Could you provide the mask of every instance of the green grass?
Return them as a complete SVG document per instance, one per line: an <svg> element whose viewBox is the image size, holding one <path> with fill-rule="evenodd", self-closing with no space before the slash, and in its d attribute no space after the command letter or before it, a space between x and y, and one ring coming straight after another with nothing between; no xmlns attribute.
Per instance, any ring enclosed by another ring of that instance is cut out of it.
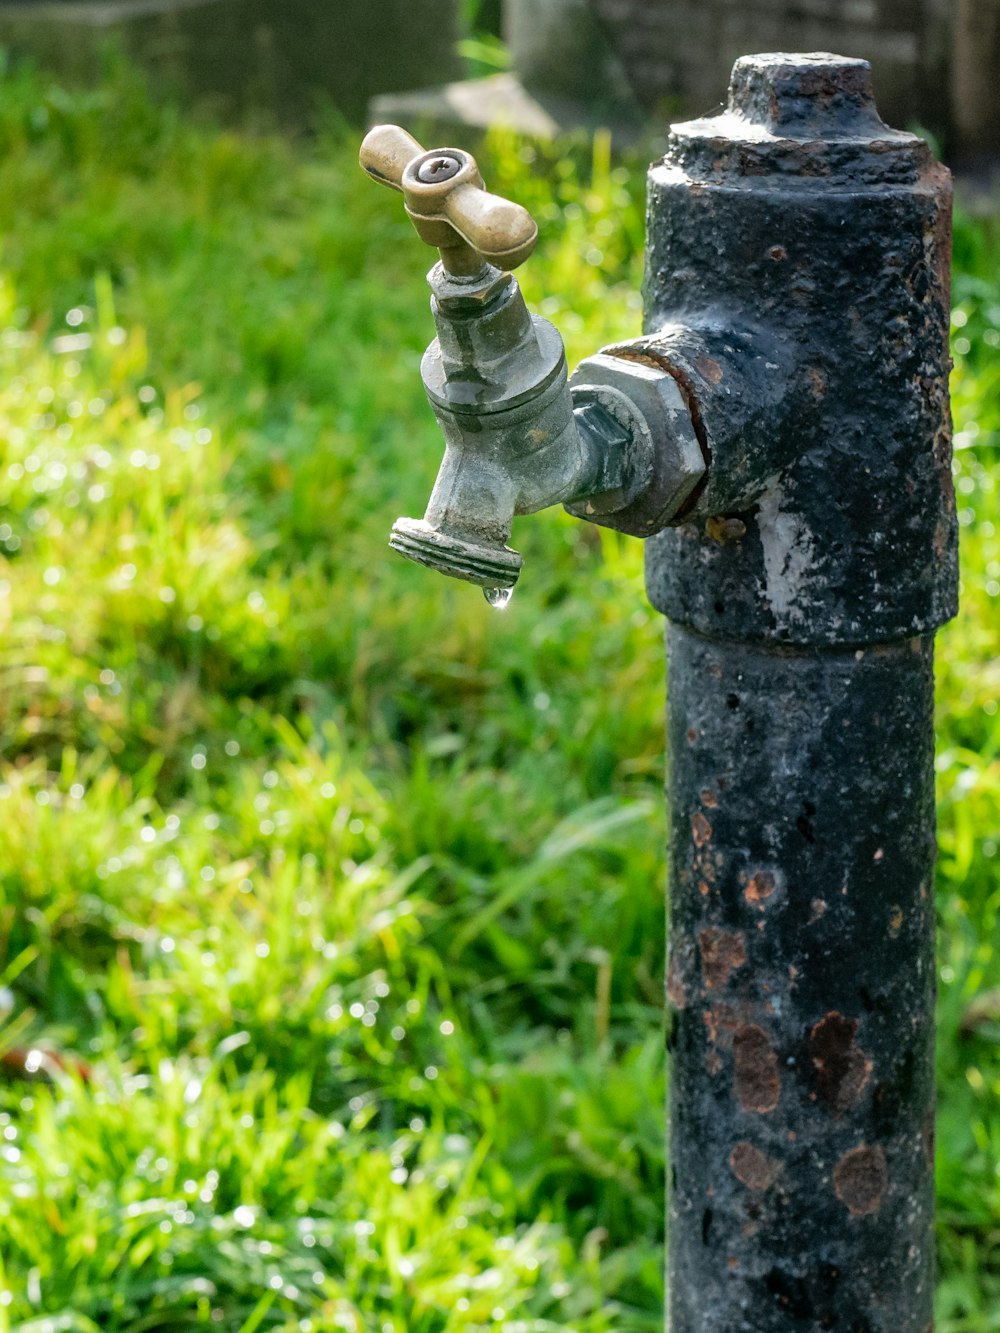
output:
<svg viewBox="0 0 1000 1333"><path fill-rule="evenodd" d="M421 511L441 449L415 370L429 331L421 252L399 207L359 175L352 146L331 131L308 148L221 132L150 104L122 72L93 94L66 93L31 73L7 72L0 112L0 1009L1 1331L222 1328L380 1333L652 1333L662 1322L662 717L660 623L643 598L640 545L548 512L518 526L526 573L508 614L384 552L392 519ZM940 640L941 925L940 1322L942 1333L983 1333L1000 1323L1000 1001L996 956L1000 827L1000 536L996 527L1000 411L998 237L966 221L958 230L956 415L965 566L964 614ZM643 180L594 151L544 160L510 140L491 145L489 180L537 212L543 243L523 275L528 299L562 327L572 360L639 325ZM38 1050L46 1077L25 1081L24 1053Z"/></svg>

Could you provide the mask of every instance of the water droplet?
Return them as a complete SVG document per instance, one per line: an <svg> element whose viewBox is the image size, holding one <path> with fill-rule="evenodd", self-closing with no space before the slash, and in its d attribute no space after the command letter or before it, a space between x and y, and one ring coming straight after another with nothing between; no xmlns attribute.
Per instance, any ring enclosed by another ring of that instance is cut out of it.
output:
<svg viewBox="0 0 1000 1333"><path fill-rule="evenodd" d="M494 587L493 588L483 588L484 597L491 607L501 610L507 607L513 595L513 587L504 588Z"/></svg>

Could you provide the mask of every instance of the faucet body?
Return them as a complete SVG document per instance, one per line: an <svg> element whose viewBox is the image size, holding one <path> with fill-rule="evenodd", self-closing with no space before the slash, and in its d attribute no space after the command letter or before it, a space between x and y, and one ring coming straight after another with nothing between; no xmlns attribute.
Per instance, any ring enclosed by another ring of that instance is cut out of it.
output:
<svg viewBox="0 0 1000 1333"><path fill-rule="evenodd" d="M562 338L550 322L527 311L515 278L487 264L477 274L455 277L438 263L428 275L438 336L427 349L420 368L425 389L446 443L445 453L423 520L398 519L389 544L408 557L496 593L513 588L523 562L507 545L513 518L562 502L580 515L640 533L657 530L662 512L675 513L703 477L705 462L682 395L672 376L657 367L639 366L599 355L585 363L569 382Z"/></svg>
<svg viewBox="0 0 1000 1333"><path fill-rule="evenodd" d="M737 61L725 113L673 127L666 156L650 169L645 334L588 357L567 381L559 335L524 310L512 279L463 260L431 273L438 337L422 363L425 387L446 439L445 459L423 521L399 520L392 543L412 557L483 586L513 587L521 560L506 544L512 517L560 501L579 517L647 537L647 594L668 621L669 972L668 1329L673 1333L789 1333L839 1327L858 1333L927 1333L932 1326L934 888L933 635L957 608L957 549L948 394L950 178L918 137L888 129L876 114L868 62L829 55L764 54Z"/></svg>
<svg viewBox="0 0 1000 1333"><path fill-rule="evenodd" d="M399 518L393 528L389 544L403 555L446 574L480 585L493 605L504 605L519 575L522 557L506 545L513 518L563 501L581 516L643 536L656 531L680 512L704 476L706 460L681 390L668 370L599 354L583 363L569 384L562 338L549 322L528 312L510 271L531 255L538 229L523 208L486 192L475 161L461 149L424 150L399 126L377 126L365 137L359 162L373 179L403 193L407 212L422 240L439 248L441 258L428 275L437 334L420 366L425 389L446 441L445 455L423 519Z"/></svg>
<svg viewBox="0 0 1000 1333"><path fill-rule="evenodd" d="M423 357L421 372L428 398L445 439L445 453L423 520L398 519L389 543L401 553L456 577L496 589L511 588L521 568L521 557L507 546L514 515L534 512L556 502L600 494L607 501L626 486L634 451L624 430L606 410L573 406L562 339L550 322L528 313L515 278L489 265L469 277L454 277L440 263L431 270L432 308L438 333Z"/></svg>

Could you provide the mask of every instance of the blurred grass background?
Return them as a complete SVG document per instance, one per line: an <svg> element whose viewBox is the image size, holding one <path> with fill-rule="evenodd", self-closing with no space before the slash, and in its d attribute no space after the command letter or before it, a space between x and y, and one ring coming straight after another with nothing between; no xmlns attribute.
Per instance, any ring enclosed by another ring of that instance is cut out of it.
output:
<svg viewBox="0 0 1000 1333"><path fill-rule="evenodd" d="M430 330L422 253L401 210L357 172L355 142L333 122L307 145L223 131L151 101L125 69L112 69L98 91L68 92L29 70L5 70L0 113L0 1331L347 1330L357 1333L653 1333L662 1323L662 626L643 598L641 545L550 511L518 526L527 571L509 612L387 555L385 537L396 514L421 512L441 450L416 369ZM1000 714L1000 276L1000 227L960 217L956 234L956 474L963 529L963 612L939 639L940 924L939 1333L983 1333L1000 1328ZM605 141L551 153L496 136L481 158L491 186L524 202L540 220L543 241L523 276L527 299L562 328L571 361L639 327L644 163L612 164Z"/></svg>

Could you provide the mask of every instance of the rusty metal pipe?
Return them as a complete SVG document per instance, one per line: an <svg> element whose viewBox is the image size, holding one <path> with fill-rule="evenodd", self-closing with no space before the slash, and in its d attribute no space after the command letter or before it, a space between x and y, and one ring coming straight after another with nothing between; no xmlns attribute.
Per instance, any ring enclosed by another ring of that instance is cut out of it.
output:
<svg viewBox="0 0 1000 1333"><path fill-rule="evenodd" d="M947 398L950 181L921 140L889 130L877 119L866 62L827 56L767 55L737 62L726 114L675 128L665 160L650 170L646 336L618 354L653 359L681 377L711 457L706 481L684 521L646 544L650 600L668 617L669 980L671 1061L668 1322L671 1333L930 1333L933 1277L933 633L956 609L956 546ZM770 329L780 353L768 359L783 382L779 408L717 355L677 331L712 329L724 348L726 320Z"/></svg>

